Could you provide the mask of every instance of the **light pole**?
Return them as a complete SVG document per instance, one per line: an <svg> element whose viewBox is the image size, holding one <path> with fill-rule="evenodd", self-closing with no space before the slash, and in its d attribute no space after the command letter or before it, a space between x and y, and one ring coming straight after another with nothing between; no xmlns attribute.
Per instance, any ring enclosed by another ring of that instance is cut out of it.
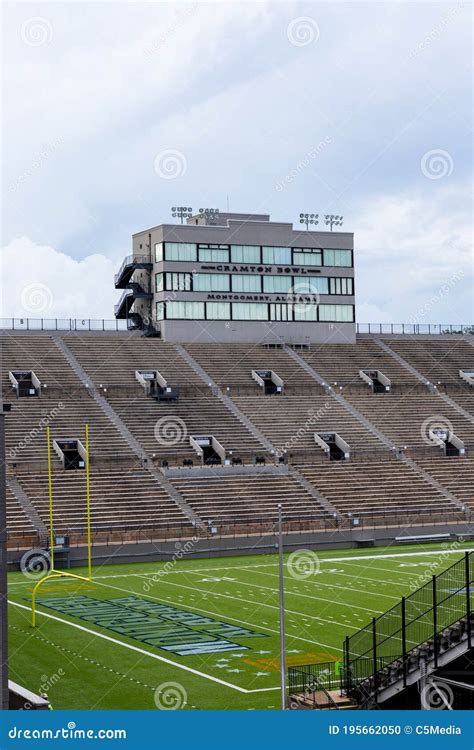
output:
<svg viewBox="0 0 474 750"><path fill-rule="evenodd" d="M180 218L181 224L183 224L183 219L192 218L192 208L184 206L180 206L176 207L172 207L172 218Z"/></svg>
<svg viewBox="0 0 474 750"><path fill-rule="evenodd" d="M319 222L319 214L313 213L300 213L299 215L300 219L300 223L305 224L308 231L309 229L309 225L317 225Z"/></svg>
<svg viewBox="0 0 474 750"><path fill-rule="evenodd" d="M341 215L335 215L329 214L331 215L325 215L325 224L329 226L330 226L330 231L333 231L333 226L341 226L343 223L343 216Z"/></svg>
<svg viewBox="0 0 474 750"><path fill-rule="evenodd" d="M8 671L8 619L7 580L7 528L6 505L5 430L5 414L11 410L11 404L5 404L0 401L0 692L0 710L8 710L9 706Z"/></svg>
<svg viewBox="0 0 474 750"><path fill-rule="evenodd" d="M278 506L278 540L279 562L279 598L280 620L280 665L281 687L281 706L282 710L286 710L287 706L286 695L286 657L285 634L285 620L284 597L284 570L283 547L282 522L282 507L280 503Z"/></svg>

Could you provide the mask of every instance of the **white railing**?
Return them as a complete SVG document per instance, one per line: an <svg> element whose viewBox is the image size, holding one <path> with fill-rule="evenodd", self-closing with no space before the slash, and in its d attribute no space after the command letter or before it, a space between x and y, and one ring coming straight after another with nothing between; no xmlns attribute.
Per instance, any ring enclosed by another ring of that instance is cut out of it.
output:
<svg viewBox="0 0 474 750"><path fill-rule="evenodd" d="M383 334L426 335L461 334L459 335L474 334L474 324L434 324L390 323L357 323L357 333Z"/></svg>
<svg viewBox="0 0 474 750"><path fill-rule="evenodd" d="M127 321L124 319L91 319L87 318L81 319L24 318L0 318L0 330L57 331L127 331Z"/></svg>

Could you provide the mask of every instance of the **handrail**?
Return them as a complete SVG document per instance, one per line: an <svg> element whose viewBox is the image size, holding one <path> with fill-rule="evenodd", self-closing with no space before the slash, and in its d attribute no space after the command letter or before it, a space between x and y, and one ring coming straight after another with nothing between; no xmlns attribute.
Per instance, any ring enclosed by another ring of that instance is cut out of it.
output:
<svg viewBox="0 0 474 750"><path fill-rule="evenodd" d="M11 318L0 318L0 330L37 331L94 331L98 332L127 331L126 321L117 319L65 318L29 318L28 317Z"/></svg>
<svg viewBox="0 0 474 750"><path fill-rule="evenodd" d="M147 255L140 255L132 254L125 257L122 263L118 272L117 272L114 277L116 283L119 280L126 266L134 263L141 264L147 263L148 264L152 264L151 256Z"/></svg>
<svg viewBox="0 0 474 750"><path fill-rule="evenodd" d="M357 323L356 328L356 333L361 334L366 333L370 334L395 335L433 335L456 334L466 335L467 334L474 334L474 324L435 324L429 323L425 324L413 323Z"/></svg>

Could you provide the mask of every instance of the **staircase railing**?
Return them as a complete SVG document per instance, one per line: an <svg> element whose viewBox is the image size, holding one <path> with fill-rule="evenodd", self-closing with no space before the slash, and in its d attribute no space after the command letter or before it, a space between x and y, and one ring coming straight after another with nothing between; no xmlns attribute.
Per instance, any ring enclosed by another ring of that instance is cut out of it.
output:
<svg viewBox="0 0 474 750"><path fill-rule="evenodd" d="M346 639L344 649L345 680L344 691L351 694L361 682L370 680L375 694L382 681L382 673L386 682L388 672L393 679L403 679L403 685L407 686L407 675L410 656L424 647L430 651L436 669L441 650L440 644L445 635L443 631L464 620L468 647L472 646L472 628L471 593L474 589L474 553L466 552L463 558L438 575L433 575L430 580L407 597L403 597L399 603L353 635Z"/></svg>

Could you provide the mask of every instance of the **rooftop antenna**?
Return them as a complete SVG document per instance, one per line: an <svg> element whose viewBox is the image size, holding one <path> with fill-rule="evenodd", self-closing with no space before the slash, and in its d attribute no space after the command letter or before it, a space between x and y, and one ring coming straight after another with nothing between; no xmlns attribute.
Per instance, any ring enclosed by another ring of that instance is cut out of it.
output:
<svg viewBox="0 0 474 750"><path fill-rule="evenodd" d="M217 222L219 213L219 209L209 208L199 208L199 215L201 219L205 219L206 224L215 225Z"/></svg>
<svg viewBox="0 0 474 750"><path fill-rule="evenodd" d="M330 231L333 231L333 226L341 226L343 223L343 216L341 215L335 215L329 214L331 215L325 215L325 224L330 226Z"/></svg>
<svg viewBox="0 0 474 750"><path fill-rule="evenodd" d="M172 207L172 218L180 218L182 224L184 223L183 220L192 217L192 207L179 206L177 207Z"/></svg>
<svg viewBox="0 0 474 750"><path fill-rule="evenodd" d="M319 222L319 214L313 213L300 213L299 215L300 219L300 223L305 224L308 231L309 229L309 225L317 225Z"/></svg>

